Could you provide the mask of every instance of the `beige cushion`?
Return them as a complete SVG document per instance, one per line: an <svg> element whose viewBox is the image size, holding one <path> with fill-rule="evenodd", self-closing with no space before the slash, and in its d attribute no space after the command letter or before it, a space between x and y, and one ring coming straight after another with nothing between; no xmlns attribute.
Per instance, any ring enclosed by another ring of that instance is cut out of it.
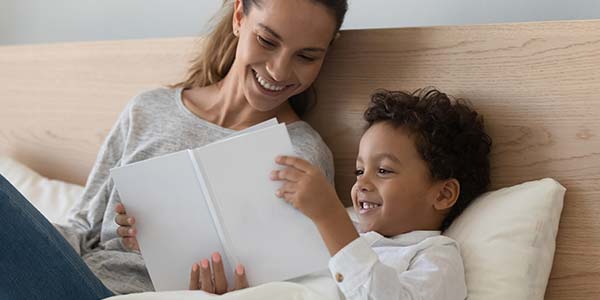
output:
<svg viewBox="0 0 600 300"><path fill-rule="evenodd" d="M461 251L464 261L469 300L543 299L553 261L556 237L566 189L555 180L547 178L541 180L528 182L484 194L474 201L444 234L458 241L461 246Z"/></svg>

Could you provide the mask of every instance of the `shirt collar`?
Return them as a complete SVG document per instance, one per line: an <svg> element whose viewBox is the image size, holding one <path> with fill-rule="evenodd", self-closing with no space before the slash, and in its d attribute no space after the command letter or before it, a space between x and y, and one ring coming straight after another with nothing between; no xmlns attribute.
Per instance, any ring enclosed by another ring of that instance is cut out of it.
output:
<svg viewBox="0 0 600 300"><path fill-rule="evenodd" d="M400 246L405 246L417 244L428 238L440 235L442 231L417 230L419 231L413 231L391 237L387 238L377 232L373 231L361 234L366 240L370 246L380 241L390 241Z"/></svg>

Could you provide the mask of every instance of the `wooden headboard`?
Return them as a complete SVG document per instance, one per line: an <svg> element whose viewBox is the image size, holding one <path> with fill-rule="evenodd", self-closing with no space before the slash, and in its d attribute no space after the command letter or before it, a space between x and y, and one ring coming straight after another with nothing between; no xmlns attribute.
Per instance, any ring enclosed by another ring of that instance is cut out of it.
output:
<svg viewBox="0 0 600 300"><path fill-rule="evenodd" d="M494 141L492 156L492 187L496 188L545 177L556 178L568 189L561 221L554 265L546 294L546 299L592 299L600 295L600 47L600 21L575 21L493 25L346 31L335 44L317 82L318 106L306 118L322 135L334 152L338 191L346 197L353 180L354 159L363 124L360 116L375 88L411 90L427 86L434 86L458 97L469 99L485 117L487 128ZM194 38L167 39L0 47L0 155L12 156L49 177L83 184L100 144L127 101L140 91L175 82L183 77L187 61L198 47Z"/></svg>

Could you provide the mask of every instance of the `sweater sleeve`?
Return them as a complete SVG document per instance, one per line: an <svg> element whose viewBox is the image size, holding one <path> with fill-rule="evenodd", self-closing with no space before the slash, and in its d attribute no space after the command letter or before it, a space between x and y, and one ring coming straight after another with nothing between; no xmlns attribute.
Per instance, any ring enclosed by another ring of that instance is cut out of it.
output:
<svg viewBox="0 0 600 300"><path fill-rule="evenodd" d="M131 101L123 111L105 139L99 151L91 172L88 177L81 199L73 207L70 211L68 217L68 221L66 225L62 225L54 224L57 229L81 256L97 246L100 240L100 235L103 218L107 208L107 204L111 194L115 192L112 181L110 177L110 169L120 165L123 157L124 151L128 138L130 123L130 114L133 101Z"/></svg>
<svg viewBox="0 0 600 300"><path fill-rule="evenodd" d="M320 168L331 184L334 184L334 173L335 175L333 156L329 148L318 133L306 123L303 124L306 126L297 126L289 130L290 137L295 151L298 156L308 161L312 164Z"/></svg>

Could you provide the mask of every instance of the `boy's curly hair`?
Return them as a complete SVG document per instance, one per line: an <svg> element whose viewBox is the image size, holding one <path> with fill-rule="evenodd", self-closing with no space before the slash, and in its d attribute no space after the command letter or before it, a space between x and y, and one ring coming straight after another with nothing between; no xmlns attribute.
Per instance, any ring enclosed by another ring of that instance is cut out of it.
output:
<svg viewBox="0 0 600 300"><path fill-rule="evenodd" d="M490 182L490 170L489 155L492 142L490 137L485 133L482 116L472 109L466 101L453 99L447 95L433 88L418 90L411 94L399 91L377 90L372 96L370 105L364 114L364 118L368 123L366 129L370 128L373 124L384 121L390 123L396 127L406 128L413 136L416 148L427 165L433 178L440 180L455 178L460 182L460 194L455 204L442 222L441 230L447 229L452 222L476 197L485 192Z"/></svg>

